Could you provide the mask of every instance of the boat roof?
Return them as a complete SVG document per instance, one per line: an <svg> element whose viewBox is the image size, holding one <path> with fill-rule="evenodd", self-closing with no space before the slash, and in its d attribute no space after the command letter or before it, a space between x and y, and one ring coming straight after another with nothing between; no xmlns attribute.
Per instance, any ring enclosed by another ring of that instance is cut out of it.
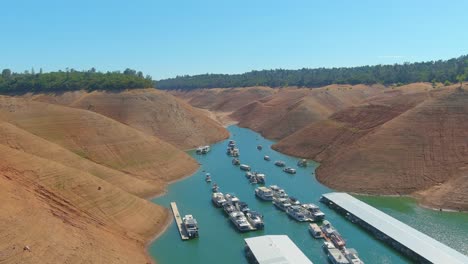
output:
<svg viewBox="0 0 468 264"><path fill-rule="evenodd" d="M423 233L411 227L373 207L361 201L346 193L342 193L334 192L335 193L322 194L325 198L339 206L382 232L386 235L397 241L424 258L433 263L468 263L468 257Z"/></svg>
<svg viewBox="0 0 468 264"><path fill-rule="evenodd" d="M247 245L255 257L259 264L312 264L312 263L287 235L268 235L264 236L261 236L249 238L244 239Z"/></svg>
<svg viewBox="0 0 468 264"><path fill-rule="evenodd" d="M339 249L333 248L329 248L328 251L331 256L337 261L337 263L341 264L345 264L349 263L349 262L342 253Z"/></svg>
<svg viewBox="0 0 468 264"><path fill-rule="evenodd" d="M271 189L268 188L264 186L260 186L262 187L258 187L258 189L263 191L266 192L271 192Z"/></svg>

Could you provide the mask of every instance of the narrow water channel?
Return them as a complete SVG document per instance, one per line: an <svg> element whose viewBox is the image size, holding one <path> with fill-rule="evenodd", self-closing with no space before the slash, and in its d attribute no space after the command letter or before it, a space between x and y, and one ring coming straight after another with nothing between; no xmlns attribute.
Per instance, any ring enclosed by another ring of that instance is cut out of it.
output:
<svg viewBox="0 0 468 264"><path fill-rule="evenodd" d="M231 158L225 154L228 140L212 145L211 150L207 155L197 155L193 152L189 153L201 164L199 170L192 176L169 186L167 194L152 201L168 208L171 201L176 201L181 215L192 214L198 220L200 231L200 238L188 241L182 241L174 222L150 247L149 251L159 264L190 263L218 263L231 264L247 263L243 254L244 238L269 234L286 234L315 263L327 263L327 259L321 248L322 242L311 237L307 230L307 223L298 223L291 219L283 212L276 209L271 203L258 200L254 194L255 185L250 184L239 167L231 164ZM273 164L275 160L283 160L288 165L295 167L298 159L273 151L270 147L274 142L265 138L253 131L235 126L230 126L231 139L235 140L240 150L240 162L250 165L254 171L258 171L267 174L267 185L275 184L285 189L290 196L295 196L302 202L312 202L320 206L326 215L326 219L330 221L346 240L348 247L356 249L365 263L412 263L410 261L322 204L318 201L322 193L331 192L329 188L317 182L313 174L318 164L310 161L308 168L297 168L297 174L291 175L285 173ZM359 196L358 198L450 246L465 254L468 254L468 214L438 212L418 207L411 198L365 197ZM220 191L224 193L234 193L243 201L247 202L250 208L264 214L265 230L239 234L222 210L213 206L211 202L211 185L204 181L206 172L210 173L214 182L220 186ZM263 155L270 155L271 162L263 161ZM257 150L256 145L262 145L264 150Z"/></svg>

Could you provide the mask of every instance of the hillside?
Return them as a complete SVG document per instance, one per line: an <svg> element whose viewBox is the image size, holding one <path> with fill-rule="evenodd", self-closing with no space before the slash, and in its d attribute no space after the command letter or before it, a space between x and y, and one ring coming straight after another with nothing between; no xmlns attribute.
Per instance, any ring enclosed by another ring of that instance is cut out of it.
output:
<svg viewBox="0 0 468 264"><path fill-rule="evenodd" d="M198 167L195 160L172 145L124 124L94 112L48 103L33 101L27 98L0 96L0 186L2 190L0 194L0 262L5 263L146 263L151 261L146 255L144 249L147 242L165 226L169 218L168 211L139 197L150 197L163 191L167 183L190 174ZM31 251L23 250L26 245L30 247Z"/></svg>
<svg viewBox="0 0 468 264"><path fill-rule="evenodd" d="M95 91L90 93L83 91L67 92L59 94L42 94L25 96L36 101L58 104L92 111L103 115L141 131L148 135L157 137L182 149L188 149L218 141L227 138L228 134L227 130L207 116L199 110L165 92L152 89L142 89L120 92L105 92Z"/></svg>
<svg viewBox="0 0 468 264"><path fill-rule="evenodd" d="M367 98L384 91L381 86L369 86L359 85L355 86L343 85L334 85L320 88L311 89L299 88L284 88L272 95L253 102L238 109L231 114L231 117L238 121L240 126L250 128L269 138L276 139L281 139L297 131L313 122L325 119L336 111L361 102Z"/></svg>
<svg viewBox="0 0 468 264"><path fill-rule="evenodd" d="M402 94L386 98L374 98L365 104L340 111L323 121L314 123L284 139L273 147L278 150L289 154L319 160L321 164L317 171L317 179L332 188L352 192L376 194L416 194L423 204L433 207L460 210L468 210L468 192L464 182L468 142L466 138L466 132L468 128L468 92L454 88L448 88L429 92Z"/></svg>
<svg viewBox="0 0 468 264"><path fill-rule="evenodd" d="M2 263L146 263L151 260L144 254L143 247L152 235L162 229L169 216L166 210L149 202L125 192L111 184L92 175L27 153L0 145L0 185L2 190L0 194L0 259ZM24 250L25 245L31 250Z"/></svg>

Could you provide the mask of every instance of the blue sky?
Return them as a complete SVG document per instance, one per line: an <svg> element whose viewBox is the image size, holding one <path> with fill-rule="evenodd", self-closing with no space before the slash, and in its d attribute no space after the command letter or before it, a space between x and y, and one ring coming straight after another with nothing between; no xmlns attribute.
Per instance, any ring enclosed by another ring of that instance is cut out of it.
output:
<svg viewBox="0 0 468 264"><path fill-rule="evenodd" d="M7 68L18 71L43 68L47 72L69 67L80 70L94 67L101 71L122 70L128 67L140 70L156 79L172 77L178 75L208 73L240 73L252 70L279 68L290 69L324 67L355 66L370 64L387 64L418 61L446 59L468 54L468 19L466 15L468 1L462 0L439 1L425 0L389 0L385 1L343 0L230 0L201 0L197 1L177 0L160 1L156 0L84 0L78 1L56 0L37 1L11 0L0 0L0 21L1 29L0 50L0 69Z"/></svg>

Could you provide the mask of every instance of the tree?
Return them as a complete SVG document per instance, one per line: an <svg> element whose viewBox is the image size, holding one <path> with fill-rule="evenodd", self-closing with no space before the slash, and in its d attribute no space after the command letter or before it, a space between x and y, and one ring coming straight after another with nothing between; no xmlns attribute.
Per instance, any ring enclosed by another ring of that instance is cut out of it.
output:
<svg viewBox="0 0 468 264"><path fill-rule="evenodd" d="M11 70L9 69L3 69L2 73L2 77L6 79L10 77L11 77Z"/></svg>

